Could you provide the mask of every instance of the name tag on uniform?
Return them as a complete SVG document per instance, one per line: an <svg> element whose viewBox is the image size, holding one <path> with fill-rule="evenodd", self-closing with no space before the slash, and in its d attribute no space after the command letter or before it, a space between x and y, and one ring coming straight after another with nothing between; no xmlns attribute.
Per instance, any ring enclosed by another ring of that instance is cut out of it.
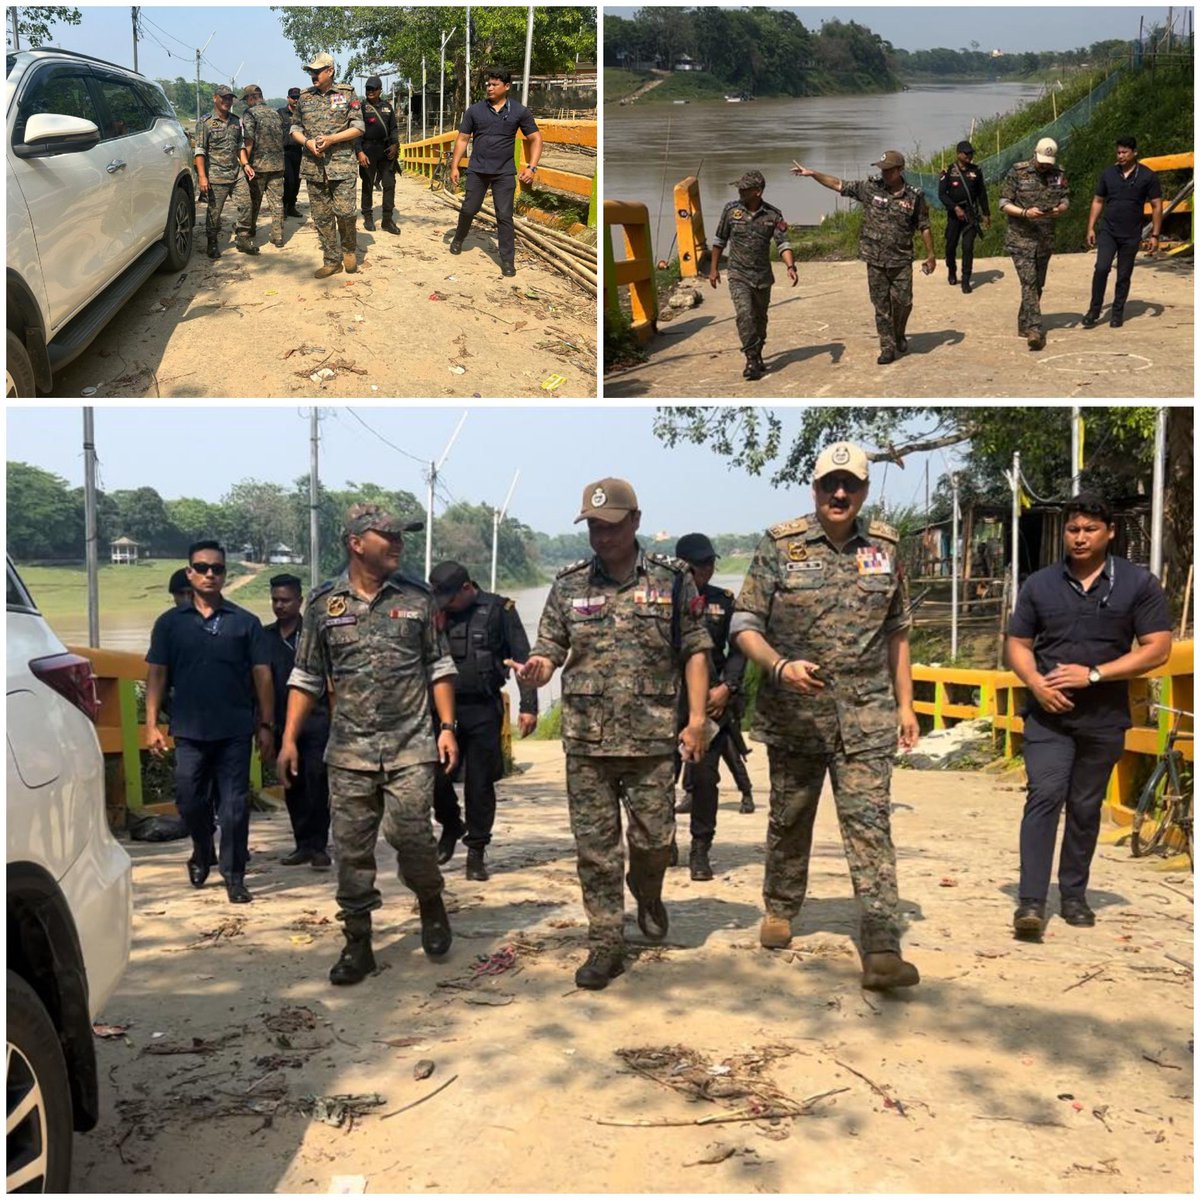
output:
<svg viewBox="0 0 1200 1200"><path fill-rule="evenodd" d="M707 616L715 618L719 618L723 616L725 611L721 605L717 604L711 604L707 606Z"/></svg>
<svg viewBox="0 0 1200 1200"><path fill-rule="evenodd" d="M892 573L892 567L890 557L884 550L873 547L859 549L856 553L858 571L858 575L886 575Z"/></svg>
<svg viewBox="0 0 1200 1200"><path fill-rule="evenodd" d="M390 619L420 619L422 614L418 611L414 610L407 610L396 608L392 608L389 613Z"/></svg>
<svg viewBox="0 0 1200 1200"><path fill-rule="evenodd" d="M889 206L889 201L887 197L876 195L871 196L873 207L885 209Z"/></svg>
<svg viewBox="0 0 1200 1200"><path fill-rule="evenodd" d="M326 617L324 624L326 628L338 626L351 625L355 625L359 622L356 614L349 614L344 616Z"/></svg>
<svg viewBox="0 0 1200 1200"><path fill-rule="evenodd" d="M601 610L606 602L606 595L572 598L572 610L581 615L591 615Z"/></svg>
<svg viewBox="0 0 1200 1200"><path fill-rule="evenodd" d="M824 562L819 560L804 560L806 561L788 562L784 564L785 568L788 572L824 570Z"/></svg>

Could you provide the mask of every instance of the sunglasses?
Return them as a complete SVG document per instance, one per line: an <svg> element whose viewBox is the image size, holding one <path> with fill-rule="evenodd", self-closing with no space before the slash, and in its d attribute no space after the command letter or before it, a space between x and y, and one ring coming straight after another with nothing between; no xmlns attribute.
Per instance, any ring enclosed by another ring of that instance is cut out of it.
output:
<svg viewBox="0 0 1200 1200"><path fill-rule="evenodd" d="M818 486L823 494L832 496L839 490L844 490L847 495L854 495L861 491L865 485L863 481L851 476L826 476L819 481Z"/></svg>
<svg viewBox="0 0 1200 1200"><path fill-rule="evenodd" d="M196 573L204 575L210 573L216 575L224 575L226 572L226 565L222 563L197 562L189 564L189 568Z"/></svg>

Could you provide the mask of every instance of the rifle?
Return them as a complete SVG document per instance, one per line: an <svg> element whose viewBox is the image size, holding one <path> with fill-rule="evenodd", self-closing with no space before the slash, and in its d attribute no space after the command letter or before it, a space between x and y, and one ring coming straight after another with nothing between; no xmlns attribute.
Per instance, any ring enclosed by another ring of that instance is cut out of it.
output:
<svg viewBox="0 0 1200 1200"><path fill-rule="evenodd" d="M966 201L970 219L968 223L982 233L982 223L974 204L969 183L956 157L953 167L958 173L966 194Z"/></svg>

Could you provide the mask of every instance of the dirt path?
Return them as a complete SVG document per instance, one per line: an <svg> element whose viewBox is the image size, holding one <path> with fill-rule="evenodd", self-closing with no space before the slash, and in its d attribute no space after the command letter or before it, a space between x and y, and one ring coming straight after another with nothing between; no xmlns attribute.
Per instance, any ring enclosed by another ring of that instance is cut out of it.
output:
<svg viewBox="0 0 1200 1200"><path fill-rule="evenodd" d="M801 263L798 286L793 290L777 263L765 357L770 371L762 381L746 382L726 279L714 292L705 279L699 287L702 304L661 325L647 363L605 376L604 394L611 398L654 397L768 398L773 397L990 397L1058 396L1087 400L1120 397L1192 397L1195 305L1193 264L1177 260L1150 265L1139 259L1122 329L1113 331L1106 323L1088 331L1078 324L1088 300L1094 255L1066 254L1053 257L1043 300L1047 346L1036 354L1015 334L1019 293L1010 258L977 259L971 296L948 286L944 261L931 278L914 272L914 311L909 323L910 354L887 367L875 363L879 350L863 263Z"/></svg>
<svg viewBox="0 0 1200 1200"><path fill-rule="evenodd" d="M332 989L324 976L339 949L332 876L278 865L290 846L286 816L256 817L251 830L253 906L233 909L213 883L198 895L185 882L182 845L134 845L136 918L132 965L103 1018L130 1026L125 1040L99 1042L102 1122L77 1144L75 1186L87 1191L440 1192L1186 1192L1192 1179L1192 975L1193 916L1190 879L1102 844L1093 873L1094 930L1051 923L1044 945L1015 944L1010 934L1020 784L977 774L896 772L894 817L908 952L923 974L922 986L896 999L862 993L850 936L856 917L829 797L818 817L808 901L791 951L766 952L757 945L767 793L762 747L750 759L760 808L746 817L724 792L711 884L671 871L666 890L672 931L665 947L647 947L631 922L629 971L601 994L574 990L571 975L584 956L585 928L563 795L563 760L557 743L519 743L520 774L502 784L490 883L465 883L461 850L447 870L456 940L447 962L433 965L420 954L414 905L379 847L384 908L376 919L378 975L351 989ZM796 1101L833 1091L798 1119L701 1125L700 1119L738 1113L747 1099L695 1100L626 1066L618 1050L674 1047L661 1062L694 1064L673 1078L736 1084L747 1064L710 1072L732 1056L751 1056L752 1078ZM384 1099L374 1113L341 1130L303 1115L304 1097L367 1093ZM674 1122L667 1128L609 1126L606 1122ZM413 1079L421 1059L435 1063L429 1079Z"/></svg>
<svg viewBox="0 0 1200 1200"><path fill-rule="evenodd" d="M286 221L284 248L270 246L265 222L258 232L259 256L245 256L223 241L222 257L212 262L204 256L204 206L198 207L198 235L190 263L183 274L154 276L84 354L56 379L56 394L70 397L94 387L98 397L358 398L525 397L577 398L595 395L595 300L518 245L515 279L501 277L494 233L477 223L457 259L447 252L455 214L421 183L405 177L397 181L398 236L358 229L359 271L315 281L311 276L322 260L312 221ZM307 193L302 186L298 209L307 215ZM556 375L563 379L548 391L541 386Z"/></svg>

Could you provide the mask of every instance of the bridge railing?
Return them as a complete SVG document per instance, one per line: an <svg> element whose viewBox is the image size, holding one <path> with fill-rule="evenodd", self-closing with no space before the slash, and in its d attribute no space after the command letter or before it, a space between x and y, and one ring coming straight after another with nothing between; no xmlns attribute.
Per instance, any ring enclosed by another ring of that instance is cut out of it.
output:
<svg viewBox="0 0 1200 1200"><path fill-rule="evenodd" d="M605 200L604 205L604 279L606 312L609 320L616 322L622 318L619 287L628 287L630 292L631 331L644 344L656 331L658 309L648 209L645 203ZM622 261L616 262L612 240L614 227L621 227L625 256Z"/></svg>
<svg viewBox="0 0 1200 1200"><path fill-rule="evenodd" d="M678 251L681 277L695 277L699 274L701 260L708 250L705 234L698 179L690 175L675 185L673 193Z"/></svg>

